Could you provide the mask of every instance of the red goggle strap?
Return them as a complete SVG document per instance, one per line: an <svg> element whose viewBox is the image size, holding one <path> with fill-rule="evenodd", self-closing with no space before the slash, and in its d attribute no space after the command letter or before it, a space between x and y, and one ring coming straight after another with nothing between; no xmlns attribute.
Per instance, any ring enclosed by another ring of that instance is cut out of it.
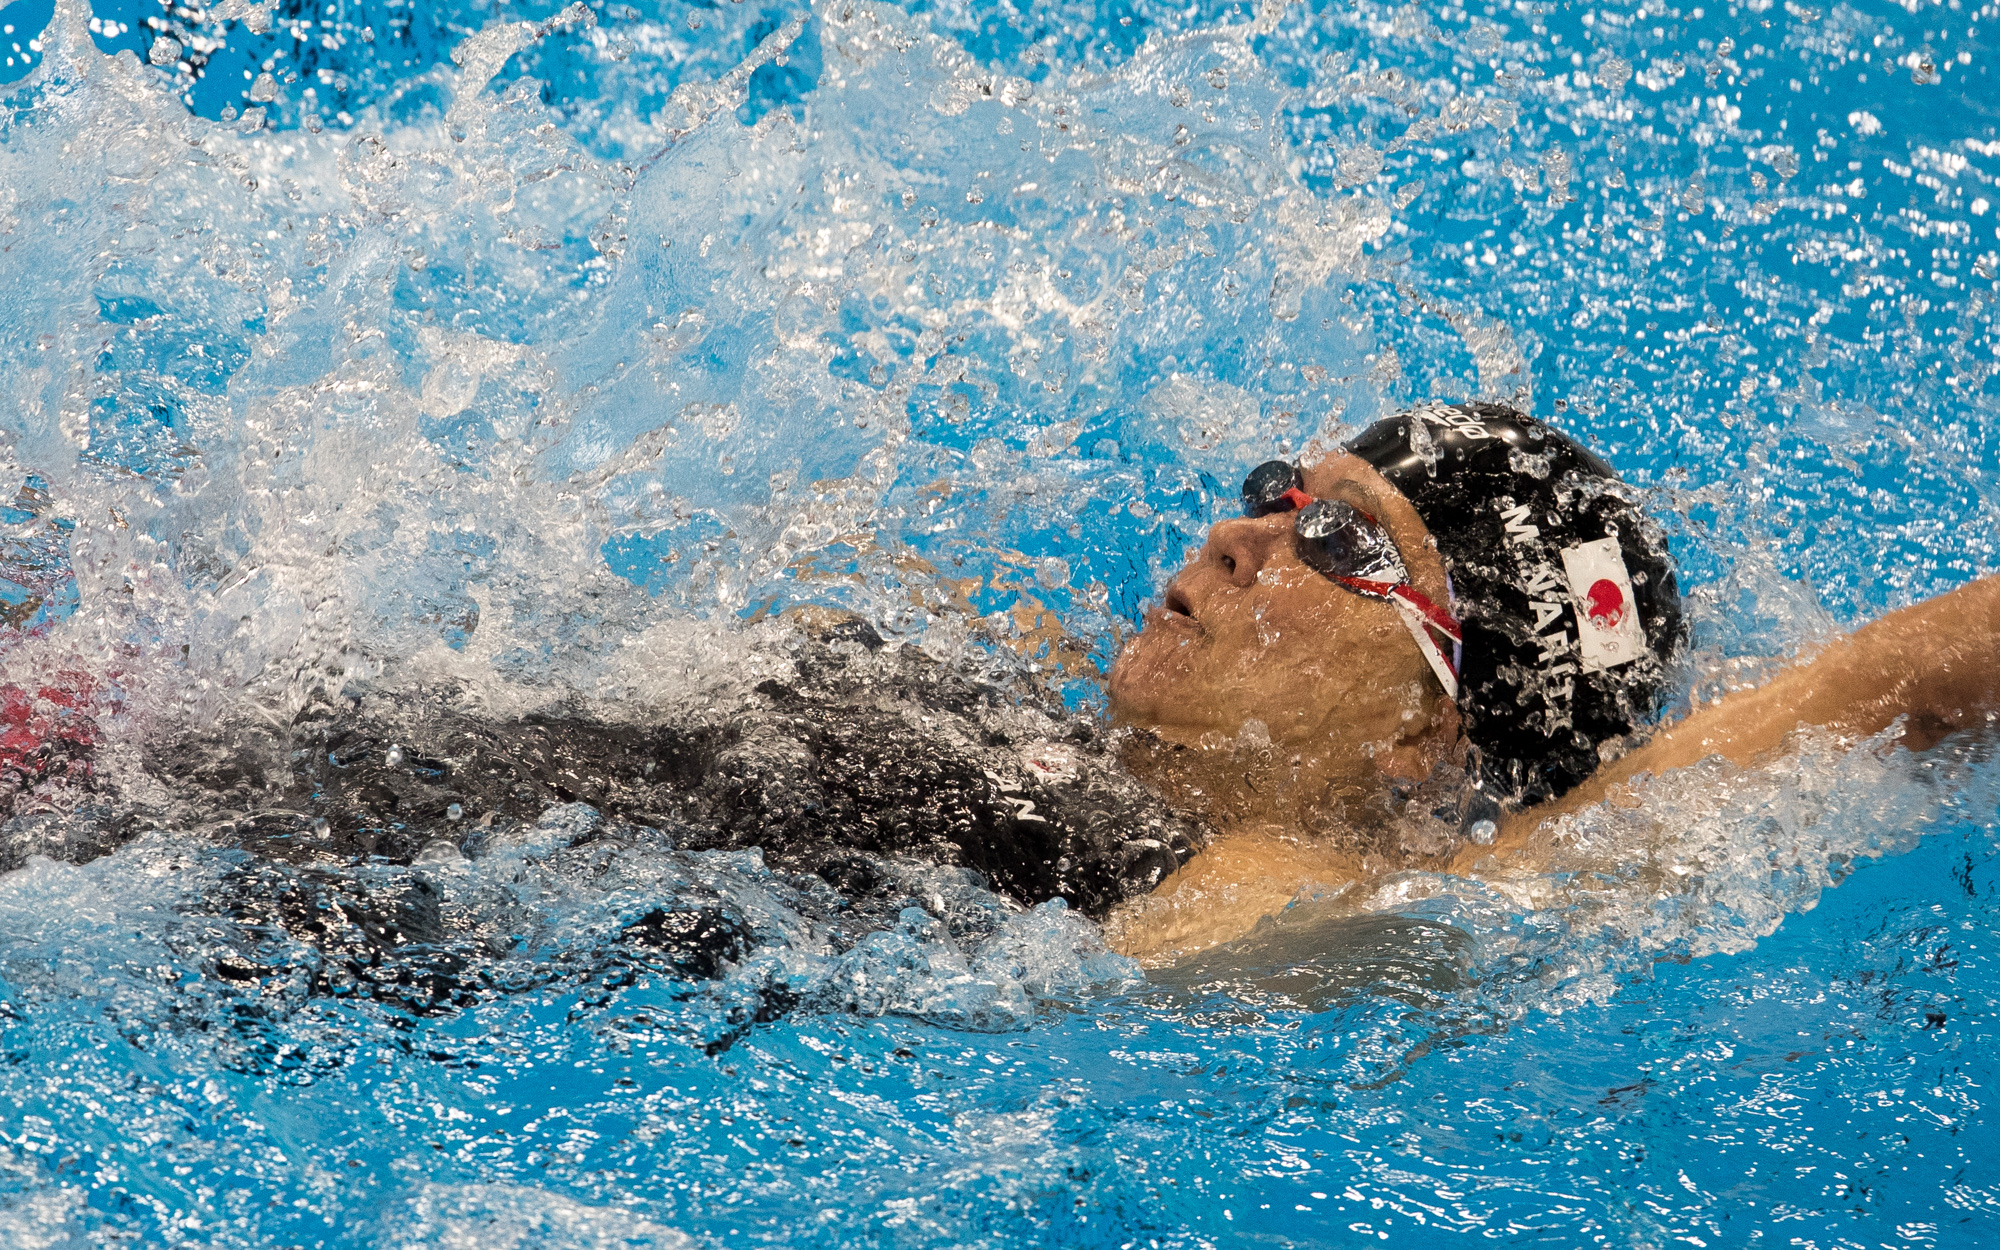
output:
<svg viewBox="0 0 2000 1250"><path fill-rule="evenodd" d="M1381 582L1358 578L1342 577L1335 580L1362 594L1383 599L1394 604L1448 698L1457 699L1459 692L1458 667L1430 631L1435 630L1456 644L1461 642L1461 630L1456 620L1421 593L1406 584Z"/></svg>
<svg viewBox="0 0 2000 1250"><path fill-rule="evenodd" d="M1405 583L1390 583L1352 577L1341 577L1334 579L1361 593L1384 599L1398 599L1410 605L1433 627L1454 642L1462 642L1461 628L1457 620L1422 593Z"/></svg>

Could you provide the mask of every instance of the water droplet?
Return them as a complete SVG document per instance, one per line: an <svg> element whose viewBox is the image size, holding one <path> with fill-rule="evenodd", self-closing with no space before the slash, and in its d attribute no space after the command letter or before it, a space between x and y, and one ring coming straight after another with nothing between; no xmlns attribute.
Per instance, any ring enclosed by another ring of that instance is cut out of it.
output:
<svg viewBox="0 0 2000 1250"><path fill-rule="evenodd" d="M1495 822L1489 819L1482 819L1473 823L1468 830L1469 836L1475 844L1483 846L1492 845L1497 835L1497 826Z"/></svg>
<svg viewBox="0 0 2000 1250"><path fill-rule="evenodd" d="M1610 91L1619 92L1632 77L1633 72L1630 63L1621 57L1611 56L1601 63L1596 73L1597 81Z"/></svg>
<svg viewBox="0 0 2000 1250"><path fill-rule="evenodd" d="M392 744L385 756L385 764L393 768L401 765L405 757L404 753L400 745Z"/></svg>
<svg viewBox="0 0 2000 1250"><path fill-rule="evenodd" d="M1683 191L1680 197L1681 208L1690 214L1700 214L1705 204L1705 183L1698 173L1690 181Z"/></svg>
<svg viewBox="0 0 2000 1250"><path fill-rule="evenodd" d="M1549 190L1548 204L1558 207L1572 199L1569 190L1572 174L1571 159L1565 150L1559 147L1551 147L1542 154L1541 162Z"/></svg>
<svg viewBox="0 0 2000 1250"><path fill-rule="evenodd" d="M1385 154L1364 144L1339 152L1339 182L1342 186L1359 186L1373 180L1381 171Z"/></svg>
<svg viewBox="0 0 2000 1250"><path fill-rule="evenodd" d="M446 810L446 818L450 821L457 822L463 818L463 809L461 805L457 803L451 803Z"/></svg>
<svg viewBox="0 0 2000 1250"><path fill-rule="evenodd" d="M179 60L183 50L181 44L172 38L162 35L154 40L149 51L149 60L156 66L170 66Z"/></svg>

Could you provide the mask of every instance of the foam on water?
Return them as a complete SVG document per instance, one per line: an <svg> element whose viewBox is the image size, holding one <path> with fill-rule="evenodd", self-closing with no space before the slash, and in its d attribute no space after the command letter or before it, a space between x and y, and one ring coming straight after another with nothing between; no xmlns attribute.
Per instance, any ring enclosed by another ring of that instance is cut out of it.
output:
<svg viewBox="0 0 2000 1250"><path fill-rule="evenodd" d="M1145 982L1072 912L1012 906L957 869L902 864L894 923L851 941L825 919L840 903L746 852L693 851L577 804L404 865L298 866L219 847L242 813L189 806L146 772L149 747L214 723L271 723L344 690L501 717L567 708L626 723L723 712L792 665L775 612L798 603L856 610L891 640L1016 689L1051 681L1078 706L1160 576L1229 504L1240 471L1428 395L1512 398L1576 430L1643 487L1673 532L1698 631L1685 682L1702 698L1841 628L1994 567L1996 97L1986 75L1989 5L1435 8L944 6L439 8L88 10L61 0L0 110L0 378L9 480L6 680L89 706L99 729L96 793L53 783L17 804L11 842L79 860L134 801L177 818L86 864L40 858L0 879L0 1239L10 1244L471 1245L1339 1243L1538 1231L1564 1240L1789 1237L1977 1245L2000 1212L2000 1171L1974 1150L1992 1070L1995 767L1979 742L1925 756L1812 739L1764 771L1694 770L1554 830L1539 867L1468 882L1395 872L1293 910L1242 945ZM711 970L654 913L734 926Z"/></svg>

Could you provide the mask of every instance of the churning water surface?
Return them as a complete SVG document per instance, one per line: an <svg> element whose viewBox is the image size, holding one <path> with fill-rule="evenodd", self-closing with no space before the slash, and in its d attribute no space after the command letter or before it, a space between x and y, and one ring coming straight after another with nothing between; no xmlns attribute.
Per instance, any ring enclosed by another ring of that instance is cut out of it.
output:
<svg viewBox="0 0 2000 1250"><path fill-rule="evenodd" d="M0 402L8 803L0 881L0 1244L19 1246L1447 1245L1480 1239L1643 1246L1981 1246L2000 1236L1996 772L1988 744L1805 743L1774 767L1661 778L1636 810L1575 821L1546 869L1476 882L1394 871L1172 970L1141 971L1060 903L1022 910L960 868L876 864L871 912L744 849L701 850L609 811L586 780L463 837L461 806L384 827L376 856L317 851L312 813L251 812L227 758L184 787L161 745L235 726L284 734L330 704L512 723L634 725L724 716L802 654L780 612L807 604L858 613L887 645L845 644L858 673L914 650L997 690L1062 696L1019 717L1089 721L1102 698L1091 679L1247 468L1430 396L1506 398L1580 434L1645 491L1672 537L1696 627L1683 685L1699 698L1859 622L1995 569L2000 131L1990 4L1268 4L1022 3L211 4L20 0L0 10ZM384 787L446 765L365 739Z"/></svg>

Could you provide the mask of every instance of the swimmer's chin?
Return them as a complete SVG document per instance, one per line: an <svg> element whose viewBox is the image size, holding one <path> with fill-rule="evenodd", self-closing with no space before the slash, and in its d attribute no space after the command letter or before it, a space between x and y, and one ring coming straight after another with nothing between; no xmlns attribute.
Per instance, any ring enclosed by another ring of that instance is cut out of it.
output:
<svg viewBox="0 0 2000 1250"><path fill-rule="evenodd" d="M1111 703L1111 719L1114 726L1137 731L1166 746L1197 747L1216 731L1216 726L1205 721L1189 722L1170 715L1170 709L1186 709L1197 704L1186 698L1178 698L1171 689L1165 696L1141 702L1120 698L1114 685Z"/></svg>

